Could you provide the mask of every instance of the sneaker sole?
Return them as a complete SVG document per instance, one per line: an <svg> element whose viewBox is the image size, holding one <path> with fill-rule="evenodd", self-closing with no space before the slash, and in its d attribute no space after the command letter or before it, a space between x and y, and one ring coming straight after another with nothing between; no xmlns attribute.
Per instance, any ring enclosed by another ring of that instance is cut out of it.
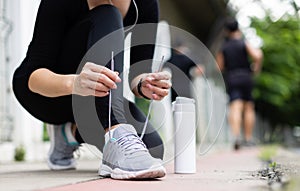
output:
<svg viewBox="0 0 300 191"><path fill-rule="evenodd" d="M162 166L145 170L137 171L134 172L130 171L126 171L118 168L112 169L108 166L107 165L103 165L102 165L100 170L99 168L99 175L103 177L110 177L114 179L124 180L129 179L148 179L161 178L165 176L166 175L166 171L164 167Z"/></svg>
<svg viewBox="0 0 300 191"><path fill-rule="evenodd" d="M50 142L50 148L48 154L47 162L48 166L51 170L67 170L76 169L76 167L77 165L75 160L72 161L70 165L65 166L57 165L53 164L50 160L50 157L54 149L55 142L54 135L54 129L48 126L47 127L47 131L49 136Z"/></svg>
<svg viewBox="0 0 300 191"><path fill-rule="evenodd" d="M76 164L75 160L71 162L71 164L66 166L56 165L51 162L49 158L47 160L48 167L52 170L56 171L63 170L72 170L76 169L77 164Z"/></svg>

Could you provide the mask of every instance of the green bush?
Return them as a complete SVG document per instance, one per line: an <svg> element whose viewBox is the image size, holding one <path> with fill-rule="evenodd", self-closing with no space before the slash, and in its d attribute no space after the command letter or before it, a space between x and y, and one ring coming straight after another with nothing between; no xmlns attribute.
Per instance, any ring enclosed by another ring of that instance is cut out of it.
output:
<svg viewBox="0 0 300 191"><path fill-rule="evenodd" d="M254 91L254 95L258 112L260 113L263 118L268 119L272 126L275 127L278 125L288 125L292 127L300 124L300 120L299 116L300 110L300 31L299 18L292 15L287 15L274 22L268 14L265 19L253 19L252 26L257 30L257 34L263 39L263 45L264 59L262 72L256 79L256 86Z"/></svg>
<svg viewBox="0 0 300 191"><path fill-rule="evenodd" d="M15 153L14 157L15 161L24 161L25 159L25 155L26 153L24 147L21 145L15 148Z"/></svg>

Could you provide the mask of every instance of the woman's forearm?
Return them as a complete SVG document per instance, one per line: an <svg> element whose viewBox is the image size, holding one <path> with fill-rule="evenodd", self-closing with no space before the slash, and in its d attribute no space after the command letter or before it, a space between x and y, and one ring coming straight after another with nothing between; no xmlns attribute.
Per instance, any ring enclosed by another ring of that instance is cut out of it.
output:
<svg viewBox="0 0 300 191"><path fill-rule="evenodd" d="M30 76L28 83L29 89L34 92L47 97L56 97L68 95L72 94L73 88L73 84L75 76L76 75L63 75L57 74L47 69L43 68L34 71Z"/></svg>

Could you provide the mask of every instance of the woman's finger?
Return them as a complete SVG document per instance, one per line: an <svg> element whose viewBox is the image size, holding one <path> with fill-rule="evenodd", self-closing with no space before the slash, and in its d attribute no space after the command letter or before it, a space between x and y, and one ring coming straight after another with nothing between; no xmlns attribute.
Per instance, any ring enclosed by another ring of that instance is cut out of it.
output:
<svg viewBox="0 0 300 191"><path fill-rule="evenodd" d="M146 87L153 93L151 94L155 94L159 96L164 97L168 95L169 91L168 89L163 89L159 87L153 86L149 84L148 83Z"/></svg>
<svg viewBox="0 0 300 191"><path fill-rule="evenodd" d="M158 80L153 80L149 82L151 85L159 87L163 89L167 89L171 88L172 85L171 84L169 81L164 80L156 81Z"/></svg>
<svg viewBox="0 0 300 191"><path fill-rule="evenodd" d="M108 95L110 93L108 92L96 91L95 90L93 95L97 97L103 97Z"/></svg>
<svg viewBox="0 0 300 191"><path fill-rule="evenodd" d="M164 72L152 73L150 75L153 79L154 80L170 80L171 78L171 74L169 72L163 71Z"/></svg>
<svg viewBox="0 0 300 191"><path fill-rule="evenodd" d="M85 90L86 96L88 96L103 97L108 95L109 93L110 92L100 91L93 89L88 88Z"/></svg>
<svg viewBox="0 0 300 191"><path fill-rule="evenodd" d="M112 78L110 78L104 74L98 74L96 75L97 81L98 82L103 84L111 89L116 89L117 87L116 83L115 82L110 79Z"/></svg>
<svg viewBox="0 0 300 191"><path fill-rule="evenodd" d="M103 83L103 84L112 89L116 89L117 87L116 83L104 74L100 73L98 73L94 72L90 70L88 71L83 71L81 75L82 75L83 79L84 77L85 79L90 81Z"/></svg>
<svg viewBox="0 0 300 191"><path fill-rule="evenodd" d="M107 92L109 92L110 88L103 84L98 82L92 82L90 87L88 88L91 88L96 91Z"/></svg>
<svg viewBox="0 0 300 191"><path fill-rule="evenodd" d="M154 94L152 96L153 101L154 100L159 101L163 99L164 97Z"/></svg>
<svg viewBox="0 0 300 191"><path fill-rule="evenodd" d="M121 82L121 80L116 72L109 69L103 66L88 62L86 64L87 66L86 67L92 71L98 73L103 74L105 75L113 81L116 82Z"/></svg>

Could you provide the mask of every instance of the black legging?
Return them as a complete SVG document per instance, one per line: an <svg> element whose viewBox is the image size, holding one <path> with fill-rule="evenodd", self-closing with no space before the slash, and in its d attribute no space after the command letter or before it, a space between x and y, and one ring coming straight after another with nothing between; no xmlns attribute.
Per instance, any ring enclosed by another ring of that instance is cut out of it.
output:
<svg viewBox="0 0 300 191"><path fill-rule="evenodd" d="M124 34L123 30L118 30L123 28L123 23L122 18L119 12L114 6L108 5L102 5L95 8L82 18L74 26L67 34L64 40L61 50L61 55L55 68L51 68L52 71L62 74L69 74L76 73L78 68L80 68L79 63L84 63L88 61L111 67L109 62L112 50L120 54L115 55L115 70L119 72L122 79L123 65L123 53L119 51L123 49ZM75 123L75 118L79 129L80 134L87 132L92 135L82 136L85 142L93 144L102 150L102 144L98 143L97 139L104 139L99 135L104 131L99 131L99 127L94 127L95 123L88 119L78 120L76 115L80 116L89 117L85 110L89 110L85 103L93 102L96 107L96 114L104 128L108 128L108 96L100 98L95 98L91 96L86 97L73 95L64 96L53 98L45 97L29 90L28 85L28 79L30 74L20 74L20 72L15 72L13 79L13 89L17 98L24 108L37 118L45 122L53 124L62 124L67 122L71 122ZM123 98L123 83L118 83L118 89L113 91L112 96L112 113L111 124L127 123L131 124L136 128L138 133L141 132L145 118L144 114L132 103ZM162 141L159 135L150 123L147 127L147 131L143 139L151 154L155 157L162 158L164 150ZM109 44L104 45L100 44L99 55L93 52L86 54L89 49L94 45L98 48L96 42L112 32L117 30L114 34ZM81 107L73 113L72 100L76 102L73 106L77 107ZM77 132L77 139L82 140ZM92 141L86 139L86 137L91 137Z"/></svg>

